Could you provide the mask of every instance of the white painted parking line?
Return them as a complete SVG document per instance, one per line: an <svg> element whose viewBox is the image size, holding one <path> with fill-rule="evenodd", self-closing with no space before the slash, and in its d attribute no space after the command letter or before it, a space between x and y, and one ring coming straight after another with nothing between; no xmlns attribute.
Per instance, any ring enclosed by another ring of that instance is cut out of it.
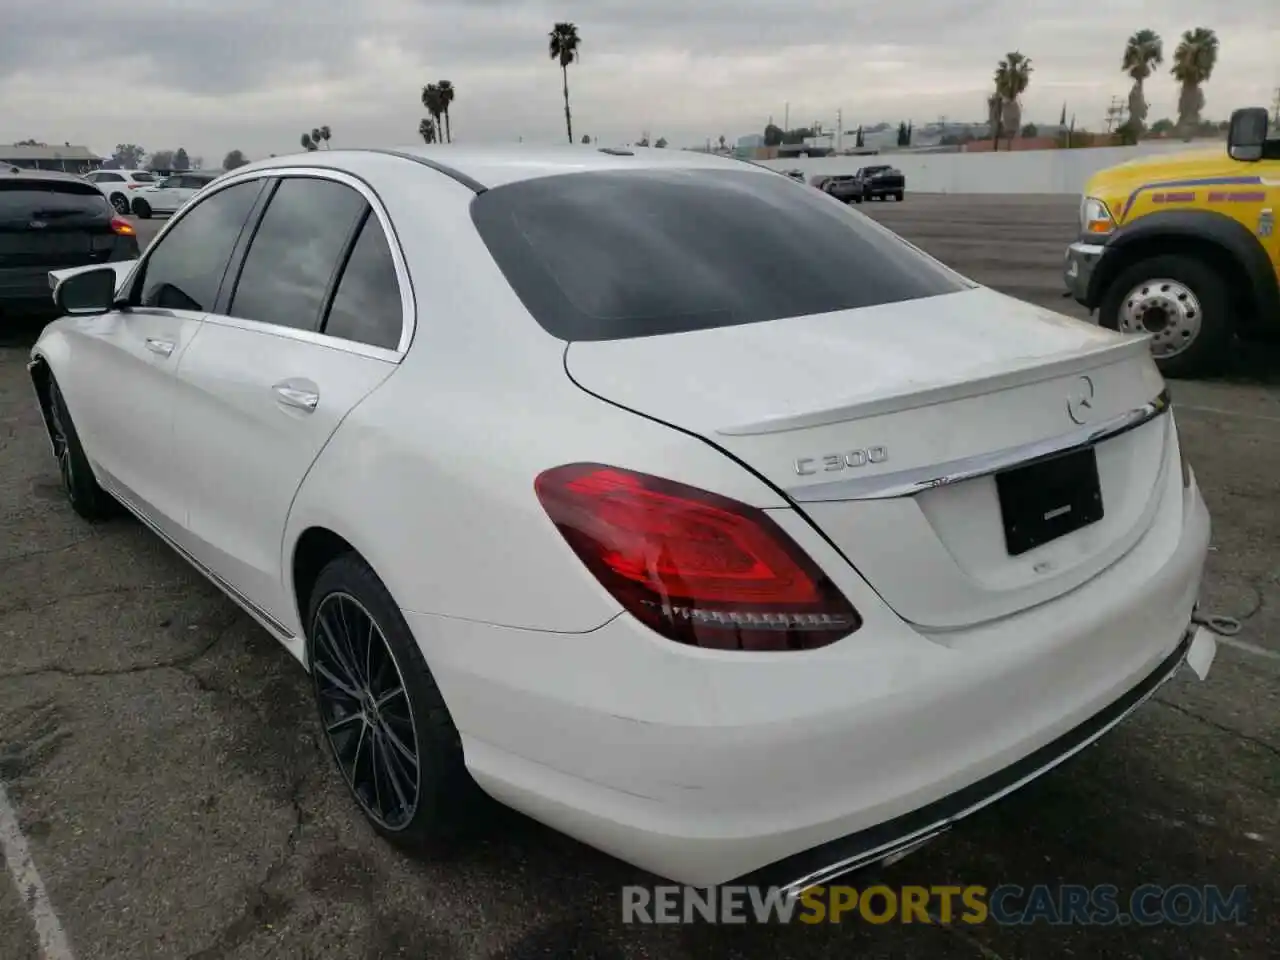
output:
<svg viewBox="0 0 1280 960"><path fill-rule="evenodd" d="M32 919L36 932L42 960L75 960L67 936L51 904L46 889L32 858L26 839L19 826L18 819L4 786L0 782L0 847L14 883Z"/></svg>
<svg viewBox="0 0 1280 960"><path fill-rule="evenodd" d="M1280 417L1245 412L1213 407L1189 404L1179 404L1175 402L1175 411L1186 411L1199 412L1261 421L1280 424Z"/></svg>
<svg viewBox="0 0 1280 960"><path fill-rule="evenodd" d="M1233 637L1224 637L1220 635L1215 638L1219 644L1226 645L1246 653L1280 662L1280 653Z"/></svg>

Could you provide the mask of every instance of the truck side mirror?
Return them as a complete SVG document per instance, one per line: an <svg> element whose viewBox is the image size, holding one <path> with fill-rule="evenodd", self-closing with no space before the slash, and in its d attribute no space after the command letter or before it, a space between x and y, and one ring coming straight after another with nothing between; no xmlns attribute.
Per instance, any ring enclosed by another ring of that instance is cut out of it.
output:
<svg viewBox="0 0 1280 960"><path fill-rule="evenodd" d="M1267 135L1269 118L1266 109L1258 107L1234 110L1230 119L1227 150L1230 157L1238 161L1253 162L1262 159Z"/></svg>

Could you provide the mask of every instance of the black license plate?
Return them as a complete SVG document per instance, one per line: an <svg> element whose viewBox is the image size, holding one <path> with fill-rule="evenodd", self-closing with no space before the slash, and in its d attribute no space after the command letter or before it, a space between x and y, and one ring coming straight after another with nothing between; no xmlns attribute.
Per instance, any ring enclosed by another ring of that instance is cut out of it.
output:
<svg viewBox="0 0 1280 960"><path fill-rule="evenodd" d="M996 483L1002 515L1007 550L1010 555L1017 556L1101 520L1103 516L1103 505L1096 456L1093 447L1059 456L997 474Z"/></svg>

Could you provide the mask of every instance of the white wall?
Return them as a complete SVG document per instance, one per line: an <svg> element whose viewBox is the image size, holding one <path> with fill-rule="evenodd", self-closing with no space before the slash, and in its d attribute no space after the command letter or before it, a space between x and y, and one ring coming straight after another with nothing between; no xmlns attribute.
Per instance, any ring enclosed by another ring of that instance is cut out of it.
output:
<svg viewBox="0 0 1280 960"><path fill-rule="evenodd" d="M1128 147L1116 147L986 153L908 153L842 157L792 158L764 161L764 165L783 170L800 169L807 175L851 173L867 164L889 163L904 172L909 192L988 194L1080 194L1088 178L1095 172L1139 156L1199 149L1217 144L1225 151L1225 143L1221 141L1180 142L1154 141Z"/></svg>

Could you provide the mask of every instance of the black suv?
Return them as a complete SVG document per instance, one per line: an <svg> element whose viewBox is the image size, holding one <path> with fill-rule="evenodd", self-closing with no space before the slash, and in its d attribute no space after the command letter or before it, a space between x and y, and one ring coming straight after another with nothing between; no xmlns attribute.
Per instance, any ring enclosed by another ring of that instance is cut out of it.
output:
<svg viewBox="0 0 1280 960"><path fill-rule="evenodd" d="M74 175L0 165L0 313L27 312L35 308L51 309L49 272L58 269L139 258L140 250L134 228L119 216L96 186Z"/></svg>

